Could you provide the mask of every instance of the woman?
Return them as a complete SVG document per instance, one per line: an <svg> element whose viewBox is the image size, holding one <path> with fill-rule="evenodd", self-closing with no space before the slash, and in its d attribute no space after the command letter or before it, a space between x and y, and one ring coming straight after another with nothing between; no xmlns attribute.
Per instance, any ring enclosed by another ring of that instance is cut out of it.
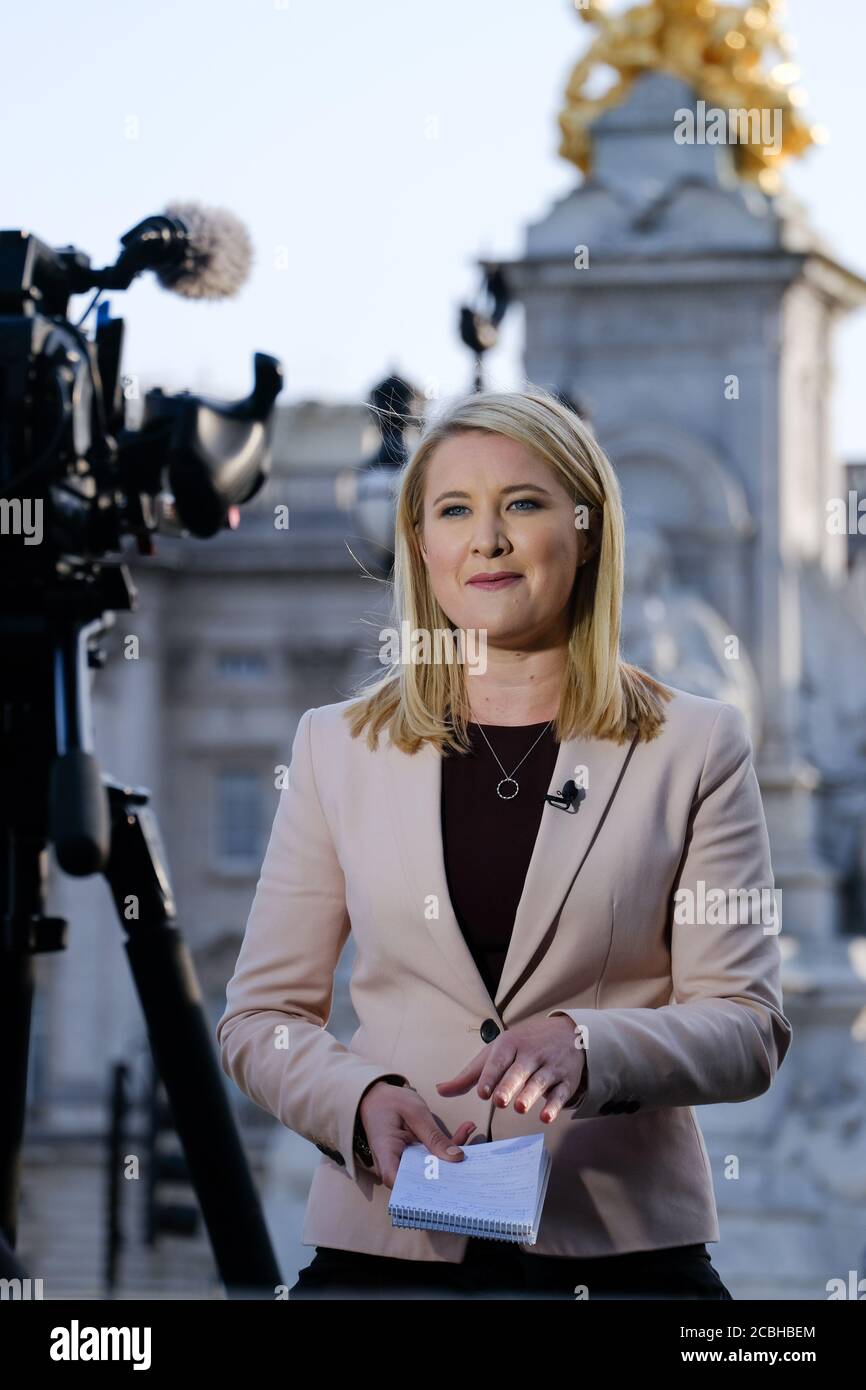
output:
<svg viewBox="0 0 866 1390"><path fill-rule="evenodd" d="M307 1204L302 1241L318 1249L291 1297L489 1296L730 1298L705 1249L719 1234L709 1160L692 1106L749 1099L767 1091L789 1047L792 1028L782 1012L776 927L754 908L774 889L768 840L746 722L735 706L664 686L619 658L625 526L616 475L587 425L545 390L471 395L428 427L402 476L397 513L394 581L396 630L414 633L416 660L400 660L357 698L305 712L300 722L246 932L217 1033L223 1068L246 1094L323 1151ZM543 1132L553 1162L537 1243L530 1247L392 1226L386 1207L404 1146L419 1142L443 1161L461 1163L466 1145ZM327 1032L335 966L351 929L357 950L350 990L360 1027L346 1048Z"/></svg>

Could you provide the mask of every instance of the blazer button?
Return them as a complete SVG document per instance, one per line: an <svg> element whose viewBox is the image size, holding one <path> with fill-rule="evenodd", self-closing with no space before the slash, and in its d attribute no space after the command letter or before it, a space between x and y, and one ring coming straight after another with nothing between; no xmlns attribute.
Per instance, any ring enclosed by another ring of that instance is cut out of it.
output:
<svg viewBox="0 0 866 1390"><path fill-rule="evenodd" d="M485 1019L480 1028L480 1034L481 1038L486 1044L492 1042L500 1034L500 1030L494 1019Z"/></svg>

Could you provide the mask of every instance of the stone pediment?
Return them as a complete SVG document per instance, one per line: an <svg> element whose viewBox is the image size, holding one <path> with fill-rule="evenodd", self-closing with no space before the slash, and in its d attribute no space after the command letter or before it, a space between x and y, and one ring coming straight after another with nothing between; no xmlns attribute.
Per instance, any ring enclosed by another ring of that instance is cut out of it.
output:
<svg viewBox="0 0 866 1390"><path fill-rule="evenodd" d="M647 74L636 82L627 102L602 114L592 128L595 155L592 175L554 205L545 217L527 229L526 258L573 256L575 245L586 244L597 259L634 256L822 249L799 204L785 193L772 197L736 176L732 145L703 142L679 143L674 135L686 112L692 112L698 130L701 99L685 82L664 74Z"/></svg>
<svg viewBox="0 0 866 1390"><path fill-rule="evenodd" d="M769 206L766 197L747 188L724 189L688 175L664 186L644 185L642 198L628 197L619 188L606 186L597 179L589 180L557 203L544 219L528 228L525 252L529 258L572 256L576 245L583 244L589 248L590 262L620 256L649 256L682 253L760 252L780 249L805 250L811 243L807 237L786 235L787 227Z"/></svg>

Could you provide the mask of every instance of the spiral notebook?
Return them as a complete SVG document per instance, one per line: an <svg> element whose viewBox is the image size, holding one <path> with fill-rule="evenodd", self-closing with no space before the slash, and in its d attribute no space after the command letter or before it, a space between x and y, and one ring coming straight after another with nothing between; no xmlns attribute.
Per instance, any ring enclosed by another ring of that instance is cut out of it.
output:
<svg viewBox="0 0 866 1390"><path fill-rule="evenodd" d="M388 1207L393 1226L435 1230L531 1245L535 1245L552 1162L541 1134L463 1146L463 1161L436 1160L422 1144L409 1145L403 1152Z"/></svg>

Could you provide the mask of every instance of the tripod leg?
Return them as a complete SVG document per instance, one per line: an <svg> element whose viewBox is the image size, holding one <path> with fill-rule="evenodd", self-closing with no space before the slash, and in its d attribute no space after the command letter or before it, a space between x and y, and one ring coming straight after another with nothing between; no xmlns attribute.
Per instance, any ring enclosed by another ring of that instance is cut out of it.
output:
<svg viewBox="0 0 866 1390"><path fill-rule="evenodd" d="M0 1069L0 1113L3 1135L0 1147L0 1232L13 1249L17 1238L17 1216L21 1178L21 1152L24 1130L31 1013L34 988L34 958L27 949L17 950L4 943L5 948L0 959L0 1016L3 1020L4 1037L3 1060Z"/></svg>
<svg viewBox="0 0 866 1390"><path fill-rule="evenodd" d="M147 1025L153 1054L166 1090L222 1280L230 1291L261 1289L271 1297L281 1280L262 1211L223 1080L190 953L174 921L174 907L157 824L144 792L108 782L112 830L110 857L105 872L127 940L126 949Z"/></svg>
<svg viewBox="0 0 866 1390"><path fill-rule="evenodd" d="M28 1280L29 1286L29 1277L24 1267L20 1264L14 1251L6 1242L2 1234L0 1234L0 1278L5 1279Z"/></svg>
<svg viewBox="0 0 866 1390"><path fill-rule="evenodd" d="M65 940L66 921L42 916L47 868L47 853L44 839L35 838L6 826L0 837L0 1018L3 1024L3 1047L0 1062L0 1231L10 1247L15 1248L17 1237L17 1215L21 1178L21 1153L25 1124L31 1018L35 984L34 952L61 949Z"/></svg>

